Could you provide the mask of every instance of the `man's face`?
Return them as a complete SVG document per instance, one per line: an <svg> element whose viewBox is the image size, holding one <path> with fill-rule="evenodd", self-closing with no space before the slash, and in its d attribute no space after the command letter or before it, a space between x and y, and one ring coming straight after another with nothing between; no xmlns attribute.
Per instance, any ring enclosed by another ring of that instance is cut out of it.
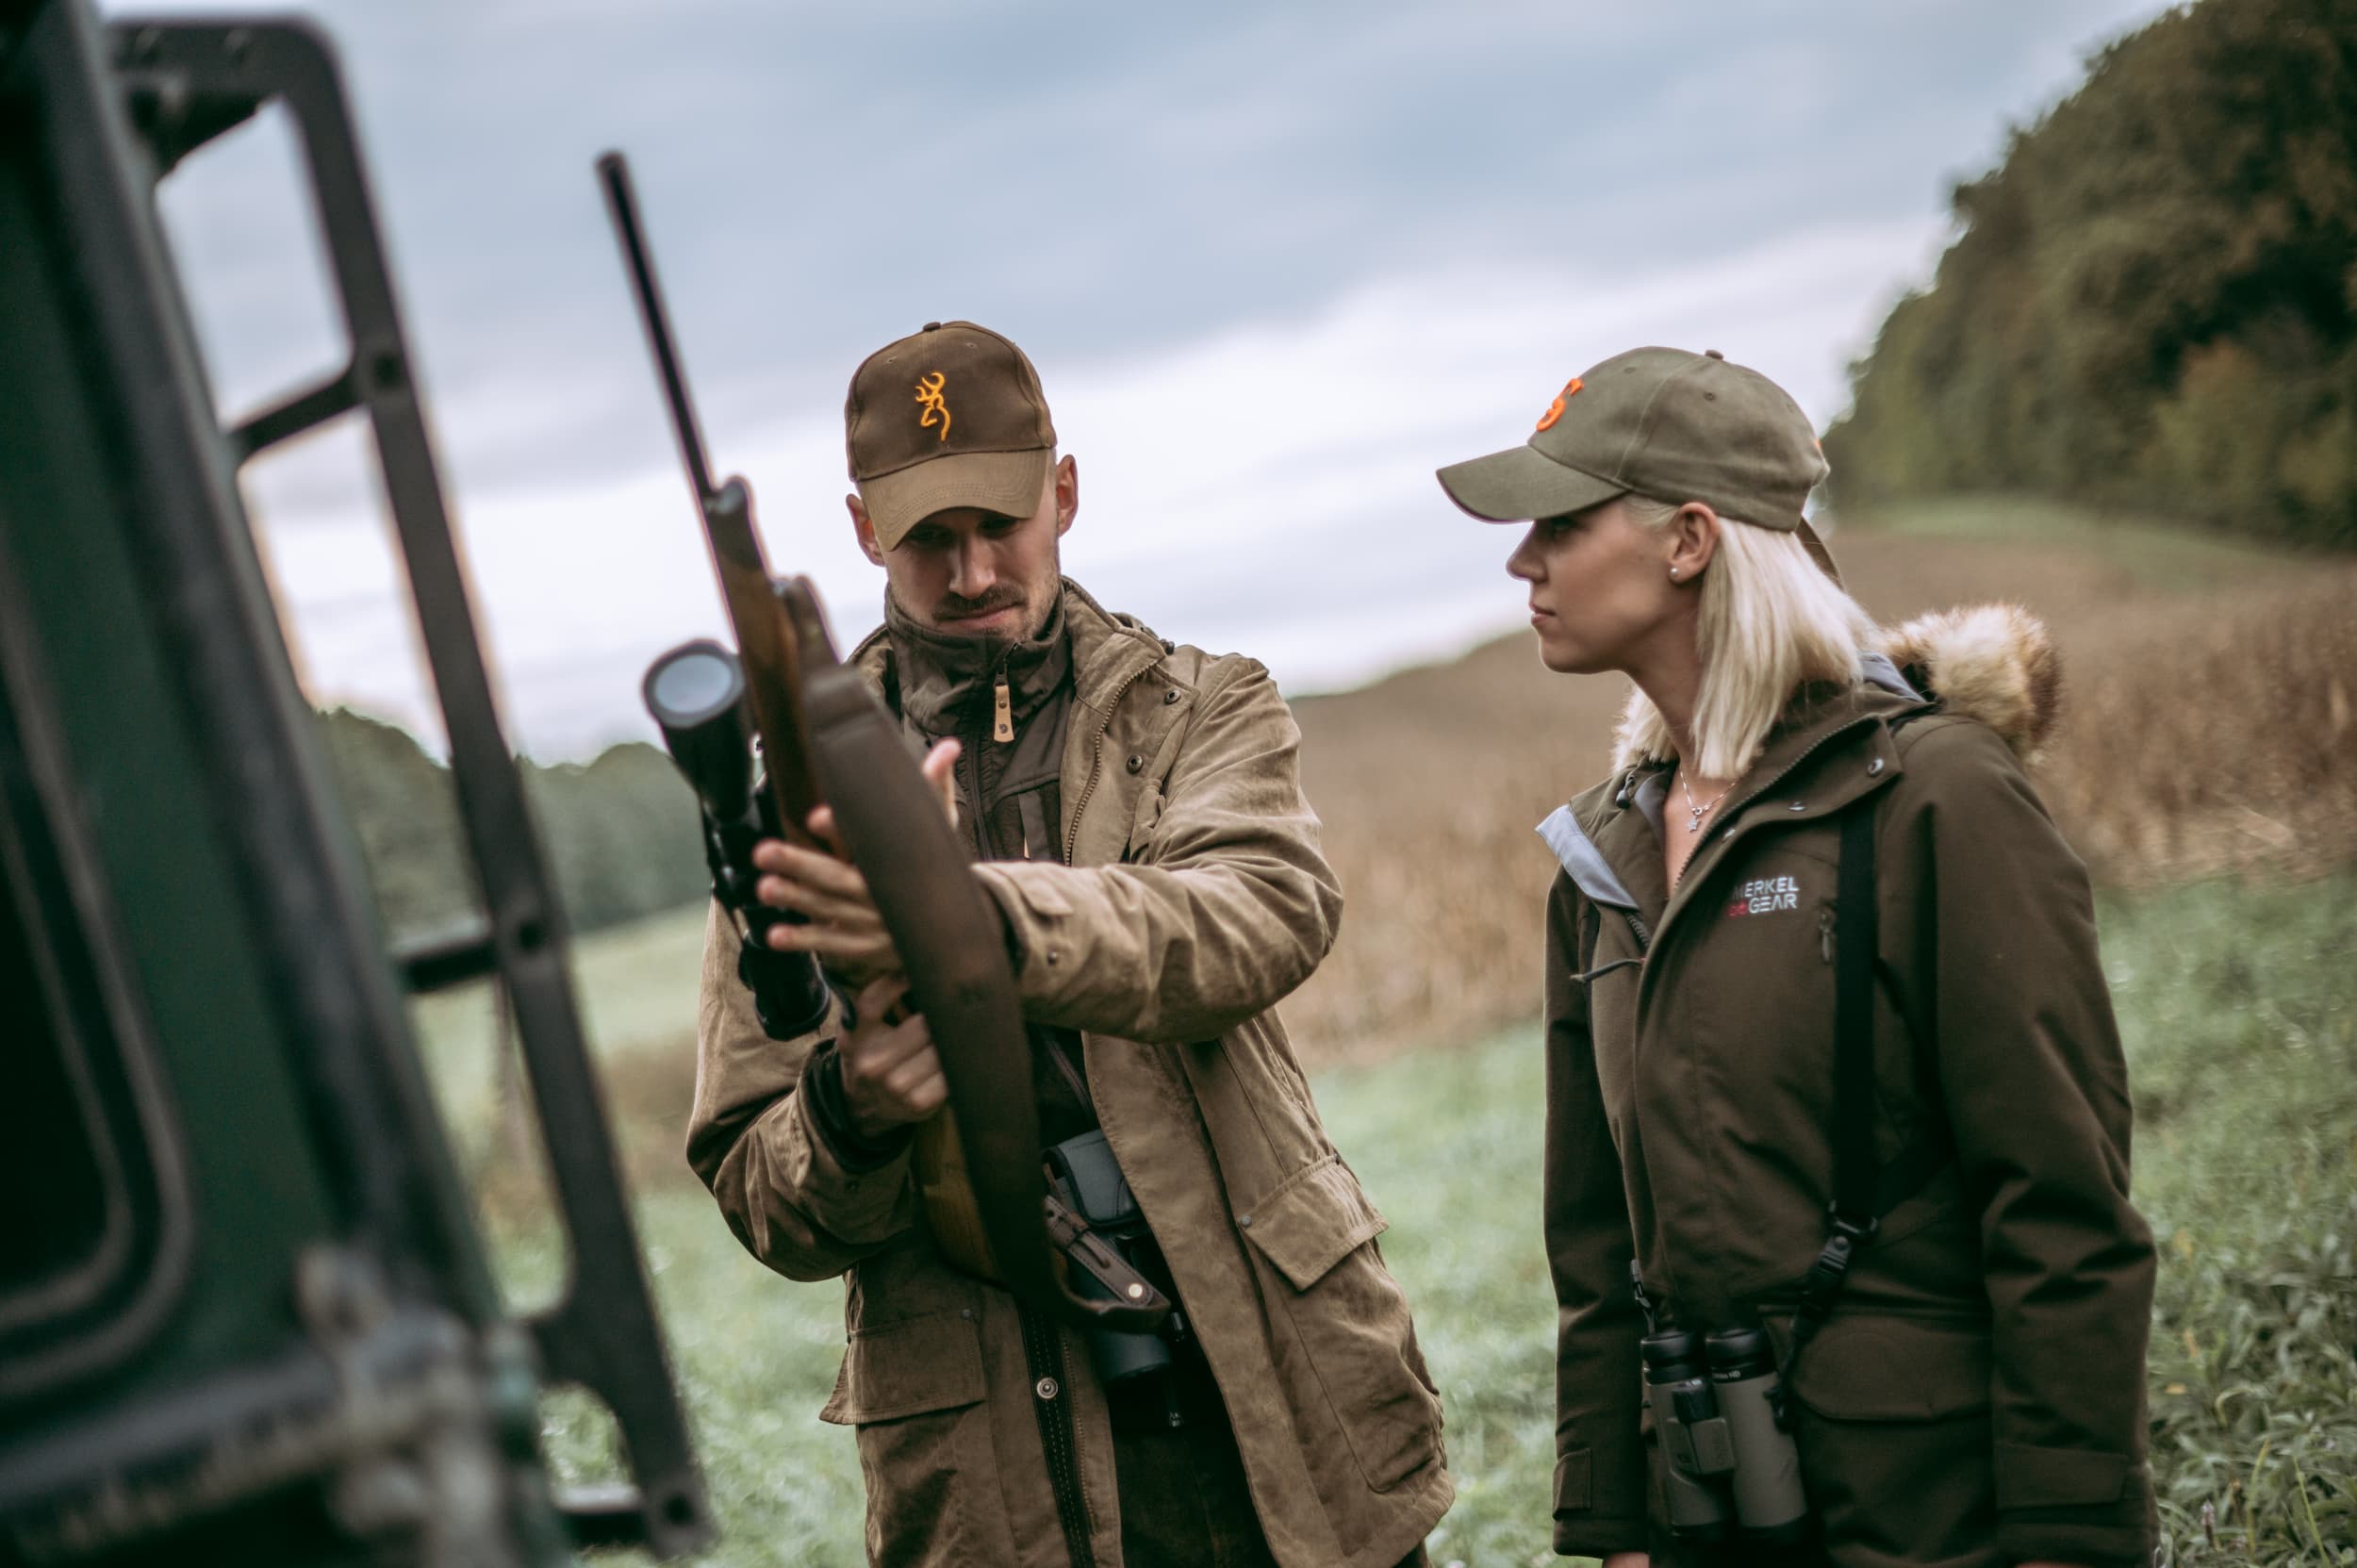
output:
<svg viewBox="0 0 2357 1568"><path fill-rule="evenodd" d="M865 507L856 494L846 498L864 553L885 569L892 599L919 625L951 635L1019 640L1035 635L1050 617L1060 591L1060 540L1077 514L1078 486L1076 461L1068 454L1051 469L1034 512L1020 520L975 508L950 508L927 515L889 551L882 550Z"/></svg>

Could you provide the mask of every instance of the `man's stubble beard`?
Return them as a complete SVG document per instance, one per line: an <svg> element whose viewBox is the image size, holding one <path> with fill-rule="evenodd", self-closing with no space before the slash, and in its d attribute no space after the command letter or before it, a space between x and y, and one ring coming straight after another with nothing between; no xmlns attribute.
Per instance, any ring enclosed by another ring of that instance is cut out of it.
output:
<svg viewBox="0 0 2357 1568"><path fill-rule="evenodd" d="M946 600L938 610L962 608L962 613L971 614L1020 605L1027 612L1014 630L985 630L963 635L953 623L935 627L946 635L968 635L977 641L998 645L1015 645L1035 639L1052 618L1062 593L1061 550L1057 550L1037 603L1030 603L1028 593L1014 602L984 600L966 607Z"/></svg>

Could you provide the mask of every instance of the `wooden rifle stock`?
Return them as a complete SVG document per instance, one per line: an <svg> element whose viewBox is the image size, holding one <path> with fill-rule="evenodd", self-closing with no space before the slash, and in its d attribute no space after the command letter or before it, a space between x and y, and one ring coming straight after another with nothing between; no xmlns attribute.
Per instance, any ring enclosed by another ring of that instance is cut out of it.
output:
<svg viewBox="0 0 2357 1568"><path fill-rule="evenodd" d="M809 846L808 815L830 802L844 853L861 871L909 977L909 999L928 1021L948 1087L948 1113L919 1125L914 1155L922 1204L937 1243L954 1264L1074 1320L1119 1329L1152 1329L1169 1313L1169 1303L1049 1195L1043 1170L1028 1036L999 921L891 715L835 651L808 578L771 579L753 526L750 487L737 477L715 486L643 233L625 159L607 152L596 165L668 403L732 626L766 778L782 830ZM1063 1270L1074 1260L1113 1292L1113 1300L1084 1299L1069 1287Z"/></svg>

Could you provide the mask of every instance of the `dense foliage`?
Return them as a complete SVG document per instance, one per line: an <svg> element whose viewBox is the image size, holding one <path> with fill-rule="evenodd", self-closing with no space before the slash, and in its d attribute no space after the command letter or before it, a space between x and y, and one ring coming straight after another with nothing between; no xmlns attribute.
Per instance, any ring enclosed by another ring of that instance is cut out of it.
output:
<svg viewBox="0 0 2357 1568"><path fill-rule="evenodd" d="M571 930L590 931L701 898L708 889L693 796L668 758L650 745L632 743L611 748L589 764L543 767L527 759L519 763L532 810ZM404 730L338 708L323 718L331 766L357 835L384 922L398 939L448 932L469 921L480 903L459 821L452 777Z"/></svg>
<svg viewBox="0 0 2357 1568"><path fill-rule="evenodd" d="M1966 489L2004 489L2100 501L2321 544L2357 545L2357 0L2206 0L2168 13L2101 52L2081 90L2013 139L2001 167L1953 192L1957 234L1929 289L1902 302L1853 372L1854 405L1824 437L1838 504L1856 507L1896 497Z"/></svg>

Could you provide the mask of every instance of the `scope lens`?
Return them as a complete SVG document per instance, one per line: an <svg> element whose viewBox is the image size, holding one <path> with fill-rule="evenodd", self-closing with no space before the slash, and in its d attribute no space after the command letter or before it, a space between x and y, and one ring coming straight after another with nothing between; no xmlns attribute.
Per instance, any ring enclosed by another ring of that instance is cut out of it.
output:
<svg viewBox="0 0 2357 1568"><path fill-rule="evenodd" d="M734 661L717 648L689 648L669 655L655 672L648 687L649 703L657 710L657 718L673 723L691 723L735 701L740 681Z"/></svg>

